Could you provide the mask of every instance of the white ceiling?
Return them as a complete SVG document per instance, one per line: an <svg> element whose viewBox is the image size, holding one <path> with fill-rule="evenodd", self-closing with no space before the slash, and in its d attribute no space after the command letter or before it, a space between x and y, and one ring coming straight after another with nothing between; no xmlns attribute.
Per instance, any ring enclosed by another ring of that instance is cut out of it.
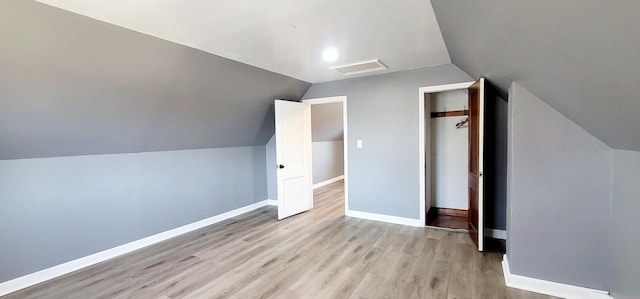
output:
<svg viewBox="0 0 640 299"><path fill-rule="evenodd" d="M188 46L312 83L341 79L346 77L330 67L380 58L390 69L374 73L381 73L451 63L450 58L430 2L426 0L303 0L245 0L241 1L201 0L186 1L182 0L37 0L40 2L106 22ZM339 52L339 58L333 63L322 61L321 54L328 47L335 47Z"/></svg>

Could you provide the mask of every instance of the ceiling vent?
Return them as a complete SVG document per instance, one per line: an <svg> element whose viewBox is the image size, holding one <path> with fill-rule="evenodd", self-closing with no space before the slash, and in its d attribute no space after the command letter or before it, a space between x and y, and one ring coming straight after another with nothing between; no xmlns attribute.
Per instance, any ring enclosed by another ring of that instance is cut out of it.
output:
<svg viewBox="0 0 640 299"><path fill-rule="evenodd" d="M339 71L345 75L352 75L381 70L387 69L389 68L378 59L373 60L362 62L347 65L332 67L330 69Z"/></svg>

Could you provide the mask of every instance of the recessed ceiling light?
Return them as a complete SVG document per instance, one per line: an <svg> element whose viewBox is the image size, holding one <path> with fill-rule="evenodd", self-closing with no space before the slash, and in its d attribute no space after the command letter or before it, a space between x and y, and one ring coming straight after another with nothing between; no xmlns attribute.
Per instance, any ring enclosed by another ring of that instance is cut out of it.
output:
<svg viewBox="0 0 640 299"><path fill-rule="evenodd" d="M323 59L326 61L330 62L335 61L338 57L338 51L334 48L327 48L322 54Z"/></svg>

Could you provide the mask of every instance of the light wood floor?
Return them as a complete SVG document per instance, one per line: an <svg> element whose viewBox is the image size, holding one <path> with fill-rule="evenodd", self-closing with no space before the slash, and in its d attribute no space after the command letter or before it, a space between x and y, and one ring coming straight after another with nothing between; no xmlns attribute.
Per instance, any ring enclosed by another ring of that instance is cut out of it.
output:
<svg viewBox="0 0 640 299"><path fill-rule="evenodd" d="M505 287L500 263L501 253L478 253L466 234L426 228L418 228L343 217L343 181L315 190L314 210L280 221L276 221L277 211L276 207L266 207L99 264L9 295L5 298L293 298L545 298L549 297Z"/></svg>

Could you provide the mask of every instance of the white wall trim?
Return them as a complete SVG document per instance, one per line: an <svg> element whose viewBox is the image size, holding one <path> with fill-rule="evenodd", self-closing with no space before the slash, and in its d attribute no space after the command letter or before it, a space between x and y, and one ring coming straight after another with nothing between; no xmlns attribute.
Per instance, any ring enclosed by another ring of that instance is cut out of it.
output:
<svg viewBox="0 0 640 299"><path fill-rule="evenodd" d="M273 199L267 199L266 201L266 205L271 206L277 206L277 200Z"/></svg>
<svg viewBox="0 0 640 299"><path fill-rule="evenodd" d="M485 237L490 237L496 239L506 240L507 239L507 235L506 230L497 229L485 228L484 233Z"/></svg>
<svg viewBox="0 0 640 299"><path fill-rule="evenodd" d="M344 167L344 197L345 199L344 204L345 216L349 209L349 186L348 155L349 150L348 127L348 123L347 96L335 96L333 97L327 97L311 99L303 100L302 102L312 105L332 103L341 102L343 106L342 112L343 116L343 147L344 161L343 159Z"/></svg>
<svg viewBox="0 0 640 299"><path fill-rule="evenodd" d="M507 257L508 256L504 254L502 264L506 286L510 287L538 293L559 297L571 299L597 299L614 298L609 296L607 291L598 290L581 287L565 284L542 280L519 275L511 274Z"/></svg>
<svg viewBox="0 0 640 299"><path fill-rule="evenodd" d="M477 81L466 81L468 82L463 82L450 84L438 85L423 87L419 89L424 93L431 93L447 91L463 89L467 89Z"/></svg>
<svg viewBox="0 0 640 299"><path fill-rule="evenodd" d="M418 219L400 217L380 214L349 210L345 211L345 216L364 219L383 222L404 225L418 227L424 227L425 225Z"/></svg>
<svg viewBox="0 0 640 299"><path fill-rule="evenodd" d="M128 243L74 260L52 267L16 278L5 282L0 283L0 297L14 292L46 281L81 269L136 250L207 226L254 210L271 204L271 200L264 200L259 202L252 204L227 212L189 224Z"/></svg>
<svg viewBox="0 0 640 299"><path fill-rule="evenodd" d="M313 185L313 189L314 189L325 186L334 182L344 179L344 175L340 175L340 176L335 177L318 183Z"/></svg>
<svg viewBox="0 0 640 299"><path fill-rule="evenodd" d="M332 103L343 102L343 100L346 100L346 96L336 96L332 97L327 97L310 99L302 100L303 103L306 103L311 105Z"/></svg>
<svg viewBox="0 0 640 299"><path fill-rule="evenodd" d="M419 161L418 165L419 169L419 195L420 219L422 226L426 226L426 195L427 193L425 180L426 178L426 170L425 172L426 163L425 154L426 156L425 135L426 126L425 117L425 94L428 93L440 92L453 90L466 89L476 81L467 81L469 82L464 82L449 84L429 86L419 88L418 102L419 124L419 134L418 138L419 142Z"/></svg>

